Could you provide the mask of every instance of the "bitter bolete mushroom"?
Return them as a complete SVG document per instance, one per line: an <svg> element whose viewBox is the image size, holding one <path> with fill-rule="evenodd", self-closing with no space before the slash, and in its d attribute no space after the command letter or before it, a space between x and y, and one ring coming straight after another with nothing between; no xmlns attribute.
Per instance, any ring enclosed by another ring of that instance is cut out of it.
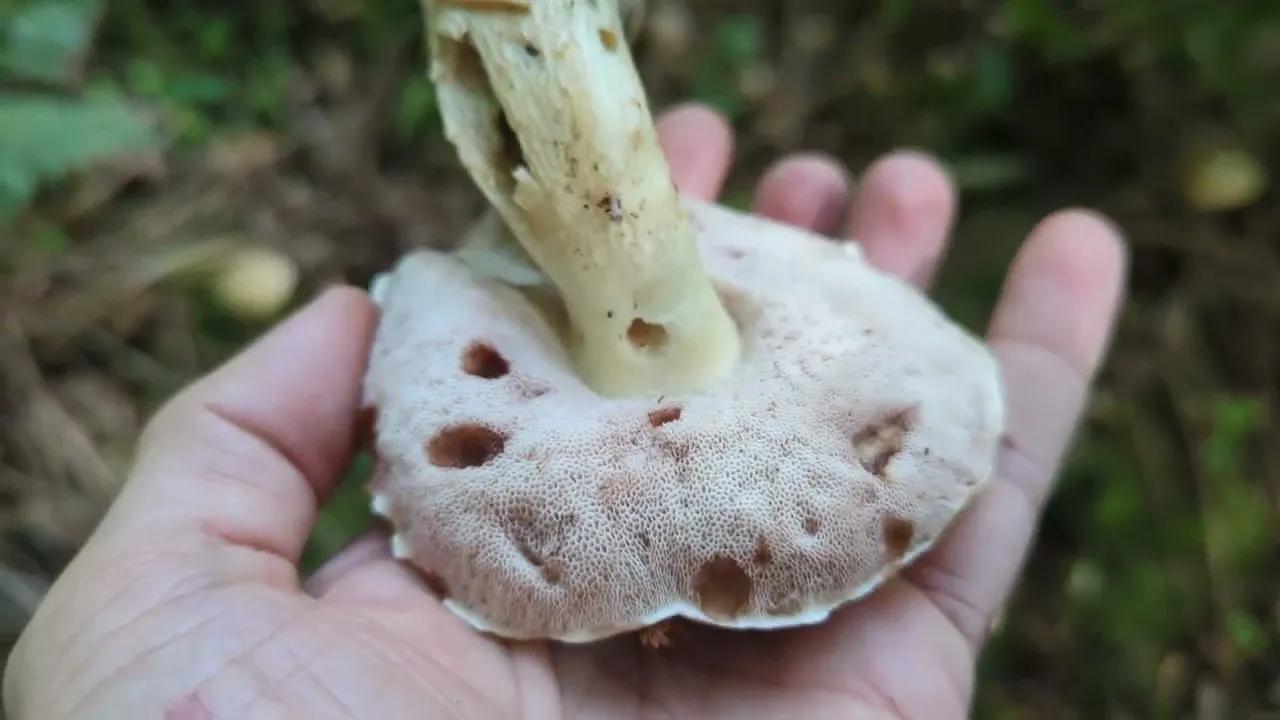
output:
<svg viewBox="0 0 1280 720"><path fill-rule="evenodd" d="M425 1L433 65L445 130L493 210L459 252L415 251L373 284L372 293L382 312L365 383L378 469L370 483L374 509L394 526L393 553L421 571L449 609L478 629L509 638L589 641L682 618L733 628L778 628L821 621L840 605L864 595L929 547L990 478L1004 418L1000 376L989 350L911 286L870 266L852 245L681 196L673 184L624 37L617 0Z"/></svg>

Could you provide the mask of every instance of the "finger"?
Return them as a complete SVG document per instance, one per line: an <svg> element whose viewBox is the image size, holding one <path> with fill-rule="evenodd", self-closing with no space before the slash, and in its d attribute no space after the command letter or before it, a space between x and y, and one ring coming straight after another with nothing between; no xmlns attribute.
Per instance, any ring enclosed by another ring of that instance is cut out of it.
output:
<svg viewBox="0 0 1280 720"><path fill-rule="evenodd" d="M317 597L321 596L352 571L364 565L390 556L387 547L389 539L387 532L380 527L375 527L366 530L331 557L304 581L303 586L304 591Z"/></svg>
<svg viewBox="0 0 1280 720"><path fill-rule="evenodd" d="M731 127L723 117L709 108L695 104L685 104L665 112L656 122L659 140L671 171L673 181L681 192L706 201L713 201L719 196L729 169L733 148L733 135Z"/></svg>
<svg viewBox="0 0 1280 720"><path fill-rule="evenodd" d="M440 592L440 588L432 588L423 575L404 563L393 558L390 551L390 535L381 523L377 523L325 563L304 584L305 591L317 598L332 601L390 605L425 602Z"/></svg>
<svg viewBox="0 0 1280 720"><path fill-rule="evenodd" d="M905 151L892 154L874 163L866 172L854 199L846 234L862 245L869 261L878 268L907 279L923 289L929 285L945 251L945 245L955 216L956 194L952 180L937 162L918 152Z"/></svg>
<svg viewBox="0 0 1280 720"><path fill-rule="evenodd" d="M343 606L348 609L389 611L379 616L406 618L412 633L401 636L405 645L412 648L473 647L478 636L472 626L447 608L441 600L447 597L448 589L438 578L430 578L403 561L392 559L387 531L379 523L327 562L307 583L306 590L324 604ZM500 651L500 644L495 642L491 647Z"/></svg>
<svg viewBox="0 0 1280 720"><path fill-rule="evenodd" d="M376 311L366 294L353 288L331 289L234 358L172 399L150 422L141 439L134 473L104 524L107 533L129 539L145 533L166 548L209 545L209 541L253 547L296 563L314 522L317 507L329 497L351 457L356 416L367 353L376 321Z"/></svg>
<svg viewBox="0 0 1280 720"><path fill-rule="evenodd" d="M753 202L753 212L761 216L823 234L837 233L843 220L850 188L850 180L847 172L838 162L826 156L802 154L787 158L773 165L763 176L757 188Z"/></svg>
<svg viewBox="0 0 1280 720"><path fill-rule="evenodd" d="M1053 480L1078 421L1090 385L1106 349L1122 293L1125 268L1124 246L1117 230L1104 219L1084 211L1065 211L1049 217L1036 228L1016 259L991 323L988 340L1002 368L1006 395L1006 432L992 485L930 555L909 572L912 579L928 592L969 640L975 652L985 640L992 619L1016 579Z"/></svg>

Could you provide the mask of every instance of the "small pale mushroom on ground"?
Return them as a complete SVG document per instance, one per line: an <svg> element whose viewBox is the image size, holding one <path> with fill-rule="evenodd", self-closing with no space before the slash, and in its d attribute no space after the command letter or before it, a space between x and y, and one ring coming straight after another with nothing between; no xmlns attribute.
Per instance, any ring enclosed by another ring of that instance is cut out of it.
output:
<svg viewBox="0 0 1280 720"><path fill-rule="evenodd" d="M731 628L771 629L822 622L835 608L864 595L929 548L990 478L1005 418L999 368L986 348L914 288L867 265L855 247L678 195L672 183L622 31L617 1L544 0L525 8L427 0L433 66L446 132L493 209L459 253L415 251L375 282L372 293L382 312L365 384L377 470L370 484L374 509L394 526L393 553L419 569L450 610L478 630L510 638L586 642L636 630L660 645L665 621L680 618Z"/></svg>

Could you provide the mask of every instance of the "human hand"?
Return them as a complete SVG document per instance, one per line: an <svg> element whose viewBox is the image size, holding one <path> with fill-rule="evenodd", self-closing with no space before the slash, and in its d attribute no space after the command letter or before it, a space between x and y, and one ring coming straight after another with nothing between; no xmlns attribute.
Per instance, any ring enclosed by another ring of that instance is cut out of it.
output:
<svg viewBox="0 0 1280 720"><path fill-rule="evenodd" d="M1016 258L988 332L1008 389L1008 430L994 483L931 552L886 586L818 626L764 634L687 626L664 651L644 650L631 635L589 647L506 642L478 635L444 609L414 573L389 557L385 533L370 532L304 582L296 565L317 513L350 462L365 358L376 322L376 310L362 291L331 290L220 369L185 390L156 414L140 442L135 470L101 526L52 588L13 652L4 680L4 707L14 720L78 718L458 718L789 717L962 718L971 701L975 663L997 609L1012 586L1110 331L1125 266L1121 242L1111 225L1087 212L1057 213L1037 226ZM895 154L869 169L843 222L849 183L840 168L814 156L787 159L766 174L756 194L755 212L813 230L858 238L870 262L925 287L943 251L954 211L954 190L938 166L916 154ZM720 193L733 141L723 121L701 109L681 108L660 119L659 129L677 184L687 193L710 200Z"/></svg>

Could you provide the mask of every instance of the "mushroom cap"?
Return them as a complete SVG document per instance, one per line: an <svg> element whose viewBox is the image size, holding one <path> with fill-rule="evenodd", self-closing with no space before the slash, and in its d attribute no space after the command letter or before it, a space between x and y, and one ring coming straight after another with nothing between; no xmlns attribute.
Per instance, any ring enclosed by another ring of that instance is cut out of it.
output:
<svg viewBox="0 0 1280 720"><path fill-rule="evenodd" d="M928 548L991 477L1005 417L998 364L984 344L949 319L919 290L868 265L854 246L690 199L706 270L742 332L743 357L734 374L713 389L681 396L604 398L578 380L555 326L520 290L479 276L453 256L425 250L408 255L373 287L382 312L366 380L366 409L376 414L372 436L378 467L370 484L374 509L394 526L393 552L421 570L449 609L477 629L505 637L587 642L681 617L722 627L768 629L822 622L837 607L869 592Z"/></svg>

